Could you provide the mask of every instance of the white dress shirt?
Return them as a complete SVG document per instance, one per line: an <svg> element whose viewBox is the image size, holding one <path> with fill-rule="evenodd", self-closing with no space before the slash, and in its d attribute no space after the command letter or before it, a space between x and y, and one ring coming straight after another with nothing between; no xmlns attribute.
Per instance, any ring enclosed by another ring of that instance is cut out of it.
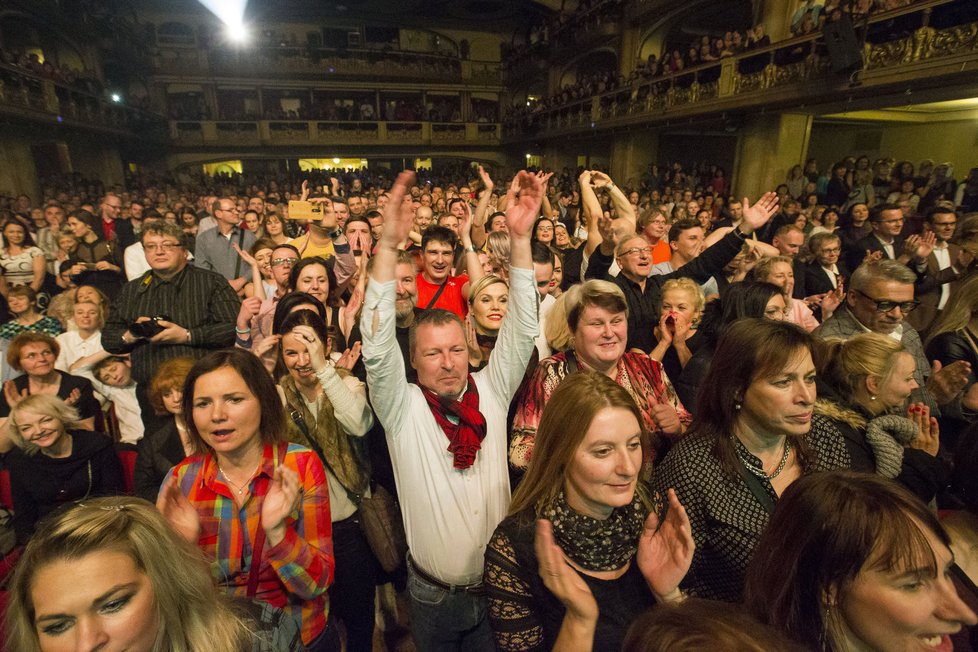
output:
<svg viewBox="0 0 978 652"><path fill-rule="evenodd" d="M510 274L509 308L487 366L472 375L479 393L480 411L485 417L488 431L472 466L463 470L453 468L453 456L448 450L449 441L435 419L420 387L406 382L403 357L395 336L395 282L368 282L361 320L363 353L371 399L377 417L386 432L411 556L421 569L448 584L463 585L481 581L486 545L509 508L510 496L507 454L507 413L512 398L521 382L537 336L537 294L533 271L513 267Z"/></svg>

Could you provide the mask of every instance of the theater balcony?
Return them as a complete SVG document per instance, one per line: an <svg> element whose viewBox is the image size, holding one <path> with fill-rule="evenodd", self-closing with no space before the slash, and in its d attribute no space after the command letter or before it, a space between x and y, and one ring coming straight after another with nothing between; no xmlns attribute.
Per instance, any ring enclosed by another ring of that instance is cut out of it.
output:
<svg viewBox="0 0 978 652"><path fill-rule="evenodd" d="M0 63L0 113L5 120L38 126L55 125L80 131L115 135L135 139L161 140L165 138L165 123L162 116L112 101L112 98L94 94L77 86L58 82L12 65Z"/></svg>
<svg viewBox="0 0 978 652"><path fill-rule="evenodd" d="M373 146L422 146L487 147L499 145L501 126L497 123L444 123L424 121L406 122L367 121L270 120L244 121L172 120L170 124L170 137L172 145L188 148L212 147L231 148L318 146L354 146L361 149Z"/></svg>
<svg viewBox="0 0 978 652"><path fill-rule="evenodd" d="M817 115L838 112L841 105L856 108L893 105L910 96L931 100L975 96L978 64L978 4L972 0L919 0L911 5L856 21L856 35L865 37L859 51L864 65L841 71L838 52L831 52L822 33L790 38L768 46L653 79L640 79L617 90L557 106L522 108L504 118L503 143L515 145L530 142L540 146L574 137L593 137L640 128L680 127L712 121L717 124L730 123L763 113L773 115L787 111ZM639 10L647 12L657 6L654 0L636 1Z"/></svg>

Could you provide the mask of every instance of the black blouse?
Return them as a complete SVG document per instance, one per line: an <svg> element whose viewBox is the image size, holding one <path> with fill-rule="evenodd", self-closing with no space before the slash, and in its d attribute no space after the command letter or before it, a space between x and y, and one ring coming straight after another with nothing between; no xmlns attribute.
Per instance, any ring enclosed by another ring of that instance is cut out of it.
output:
<svg viewBox="0 0 978 652"><path fill-rule="evenodd" d="M61 377L57 396L63 400L67 400L73 391L77 389L79 393L79 398L73 405L77 409L81 419L94 418L100 413L101 407L94 395L94 389L92 383L88 379L56 370ZM17 392L23 392L29 388L29 376L21 375L13 380ZM10 412L10 407L7 401L5 393L0 392L0 417L8 416Z"/></svg>
<svg viewBox="0 0 978 652"><path fill-rule="evenodd" d="M741 477L729 474L713 454L714 440L694 433L680 440L653 472L651 482L653 490L666 495L668 488L674 488L690 519L696 548L690 569L681 585L684 591L697 597L732 602L739 601L744 587L746 569L761 535L769 520L769 515ZM850 468L850 459L842 433L827 419L815 414L807 440L814 458L804 472L810 473L818 471ZM776 502L777 495L769 481L758 478L768 495ZM761 466L760 460L755 459L756 466Z"/></svg>
<svg viewBox="0 0 978 652"><path fill-rule="evenodd" d="M551 650L555 644L565 613L564 605L543 585L534 549L535 517L532 508L504 519L497 528L486 550L484 579L489 605L489 617L497 649L504 652ZM625 573L615 580L603 580L581 573L599 606L599 616L593 643L593 652L618 652L630 624L656 602L634 558Z"/></svg>

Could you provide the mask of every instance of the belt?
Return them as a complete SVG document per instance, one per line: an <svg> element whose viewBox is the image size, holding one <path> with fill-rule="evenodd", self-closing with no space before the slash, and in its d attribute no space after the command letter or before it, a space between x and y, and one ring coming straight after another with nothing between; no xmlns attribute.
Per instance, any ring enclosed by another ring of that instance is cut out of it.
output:
<svg viewBox="0 0 978 652"><path fill-rule="evenodd" d="M424 581L450 593L467 593L475 595L485 595L485 588L483 582L479 582L465 585L455 585L449 584L436 578L419 567L409 552L407 559L410 568Z"/></svg>

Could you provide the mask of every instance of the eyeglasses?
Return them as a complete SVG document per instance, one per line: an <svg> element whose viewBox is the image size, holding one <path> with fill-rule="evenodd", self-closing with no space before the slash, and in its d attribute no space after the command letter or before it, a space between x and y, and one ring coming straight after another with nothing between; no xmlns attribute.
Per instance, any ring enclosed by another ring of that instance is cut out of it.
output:
<svg viewBox="0 0 978 652"><path fill-rule="evenodd" d="M652 248L648 247L636 247L623 251L621 255L624 256L643 253L650 256L652 252Z"/></svg>
<svg viewBox="0 0 978 652"><path fill-rule="evenodd" d="M180 247L180 244L171 242L165 242L161 243L156 243L144 244L144 250L147 252L157 252L155 251L170 252Z"/></svg>
<svg viewBox="0 0 978 652"><path fill-rule="evenodd" d="M836 254L841 253L841 247L834 247L832 248L823 248L820 250L821 254L826 255Z"/></svg>
<svg viewBox="0 0 978 652"><path fill-rule="evenodd" d="M920 305L919 301L915 300L903 302L899 302L890 300L878 300L859 290L852 290L876 305L875 306L876 312L883 313L889 312L899 307L902 313L906 314L913 311Z"/></svg>
<svg viewBox="0 0 978 652"><path fill-rule="evenodd" d="M271 267L286 266L291 267L295 265L299 258L275 258L271 260Z"/></svg>

